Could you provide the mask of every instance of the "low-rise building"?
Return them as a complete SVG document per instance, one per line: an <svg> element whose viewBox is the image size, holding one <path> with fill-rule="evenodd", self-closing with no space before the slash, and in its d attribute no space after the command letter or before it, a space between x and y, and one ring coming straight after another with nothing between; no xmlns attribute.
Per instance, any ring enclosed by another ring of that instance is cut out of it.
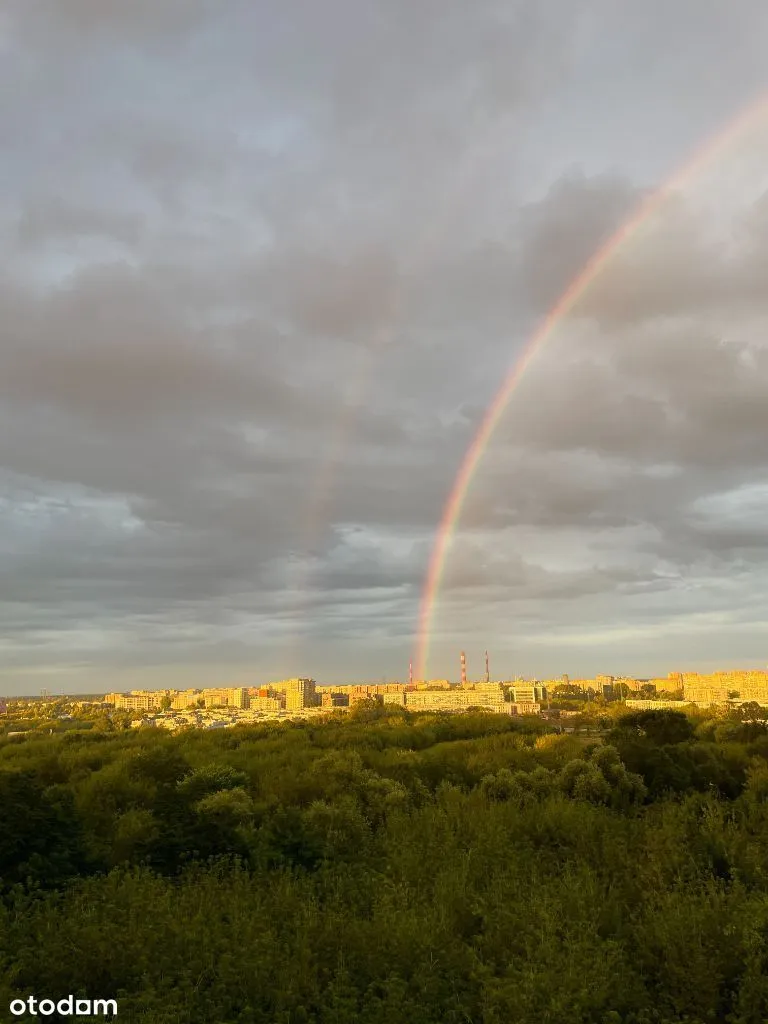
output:
<svg viewBox="0 0 768 1024"><path fill-rule="evenodd" d="M250 697L250 708L252 711L267 712L276 712L282 710L284 706L285 696L275 696L273 697L265 696Z"/></svg>
<svg viewBox="0 0 768 1024"><path fill-rule="evenodd" d="M535 701L522 700L512 702L508 705L511 715L541 715L541 707L539 703Z"/></svg>
<svg viewBox="0 0 768 1024"><path fill-rule="evenodd" d="M349 695L344 693L338 693L330 691L326 691L321 694L321 706L325 708L342 707L349 707Z"/></svg>

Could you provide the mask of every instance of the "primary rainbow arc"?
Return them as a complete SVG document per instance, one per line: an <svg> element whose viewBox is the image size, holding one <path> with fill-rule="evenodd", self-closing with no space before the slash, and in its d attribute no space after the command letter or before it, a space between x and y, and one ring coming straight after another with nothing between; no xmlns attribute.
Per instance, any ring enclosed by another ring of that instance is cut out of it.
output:
<svg viewBox="0 0 768 1024"><path fill-rule="evenodd" d="M768 111L768 95L762 95L746 107L720 131L695 152L670 178L644 201L634 213L591 258L545 317L541 325L525 345L521 356L502 384L486 413L477 432L464 457L445 506L430 559L419 611L417 646L413 660L415 678L425 679L430 634L436 601L448 549L474 475L486 449L516 388L538 352L553 333L558 323L566 315L622 247L668 198L723 150L739 138L755 120Z"/></svg>

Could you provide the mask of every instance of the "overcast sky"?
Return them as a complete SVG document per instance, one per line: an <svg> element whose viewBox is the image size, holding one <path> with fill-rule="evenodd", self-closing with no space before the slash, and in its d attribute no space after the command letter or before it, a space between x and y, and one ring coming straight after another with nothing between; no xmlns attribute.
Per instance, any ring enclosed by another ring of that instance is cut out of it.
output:
<svg viewBox="0 0 768 1024"><path fill-rule="evenodd" d="M415 643L421 590L443 506L484 412L541 320L591 255L674 170L768 88L768 5L762 0L406 0L131 0L6 0L0 17L0 693L252 682L305 673L322 682L405 678ZM476 473L446 564L433 622L428 675L457 677L459 650L466 649L470 676L480 676L487 646L493 676L638 674L768 663L768 115L756 115L744 133L693 175L624 247L559 325L522 380Z"/></svg>

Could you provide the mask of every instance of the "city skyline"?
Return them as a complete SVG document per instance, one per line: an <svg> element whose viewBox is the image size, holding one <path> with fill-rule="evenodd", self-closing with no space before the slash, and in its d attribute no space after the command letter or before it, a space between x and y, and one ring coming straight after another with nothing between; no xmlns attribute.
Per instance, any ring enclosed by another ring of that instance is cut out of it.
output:
<svg viewBox="0 0 768 1024"><path fill-rule="evenodd" d="M768 605L768 364L765 283L768 266L768 80L762 44L768 25L765 5L650 4L633 12L602 0L586 6L551 0L505 20L493 4L443 3L439 19L398 0L358 5L346 0L292 14L256 3L102 5L12 0L0 15L0 124L5 144L0 176L0 235L6 256L0 275L0 693L196 687L309 673L319 680L404 679L409 660L427 650L425 677L455 679L462 645L470 678L481 678L488 647L492 673L525 677L642 673L764 666ZM565 310L560 299L648 197L683 166L692 168ZM434 581L429 567L466 459L505 380L517 381L480 453ZM756 111L742 132L696 158L746 110ZM542 323L553 329L523 374L521 367ZM420 619L426 593L436 598L429 620Z"/></svg>
<svg viewBox="0 0 768 1024"><path fill-rule="evenodd" d="M696 672L669 672L666 677L646 678L606 675L589 678L497 679L468 680L462 653L461 683L444 680L319 685L309 676L269 681L255 686L231 686L197 689L135 689L129 692L114 691L73 700L43 691L39 698L31 696L0 700L0 713L11 716L21 708L26 713L58 711L57 718L68 720L85 710L102 715L107 707L129 716L131 728L158 727L169 730L223 728L282 720L296 716L321 719L328 714L354 710L363 702L403 709L409 712L432 711L459 714L475 709L516 716L571 716L579 714L572 701L589 704L596 699L638 710L684 709L690 705L719 714L735 708L768 708L768 669L731 669L708 674Z"/></svg>
<svg viewBox="0 0 768 1024"><path fill-rule="evenodd" d="M711 666L707 668L684 667L646 674L602 671L589 674L574 672L528 674L490 674L488 681L494 685L533 682L540 684L569 682L578 685L589 683L600 684L608 680L618 683L625 681L656 684L657 689L665 689L664 684L677 682L686 677L748 677L752 675L765 676L768 686L768 665L743 665L733 662L728 665ZM83 690L53 691L43 688L39 692L14 690L0 693L0 698L20 698L39 699L41 695L51 699L75 695L93 696L106 690L115 694L207 691L216 692L225 689L257 690L261 688L284 684L288 679L279 673L269 678L251 678L209 680L199 686L181 685L177 687L149 685L144 679L144 685L127 685L120 689L106 687L92 691ZM408 674L403 676L325 680L318 680L309 676L291 677L295 679L309 679L319 689L348 689L357 687L370 688L393 686L409 686ZM414 685L421 686L446 682L455 687L461 685L461 677L459 672L456 676L435 676L409 681ZM486 684L485 676L474 675L468 671L466 683L471 686Z"/></svg>

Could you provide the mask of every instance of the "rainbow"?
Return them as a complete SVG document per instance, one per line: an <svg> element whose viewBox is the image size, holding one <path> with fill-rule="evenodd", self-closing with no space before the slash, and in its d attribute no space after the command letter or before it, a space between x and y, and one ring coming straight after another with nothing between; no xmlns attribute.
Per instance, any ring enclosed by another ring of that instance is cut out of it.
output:
<svg viewBox="0 0 768 1024"><path fill-rule="evenodd" d="M556 327L625 244L649 218L655 214L668 198L723 150L738 139L760 116L768 111L768 97L764 94L745 108L722 129L709 139L661 186L640 204L632 215L590 259L547 314L539 328L527 342L519 359L502 384L487 411L475 436L464 457L446 503L431 554L420 606L416 650L413 660L417 679L425 679L431 626L447 553L475 472L512 396L525 373L544 344L552 335Z"/></svg>

